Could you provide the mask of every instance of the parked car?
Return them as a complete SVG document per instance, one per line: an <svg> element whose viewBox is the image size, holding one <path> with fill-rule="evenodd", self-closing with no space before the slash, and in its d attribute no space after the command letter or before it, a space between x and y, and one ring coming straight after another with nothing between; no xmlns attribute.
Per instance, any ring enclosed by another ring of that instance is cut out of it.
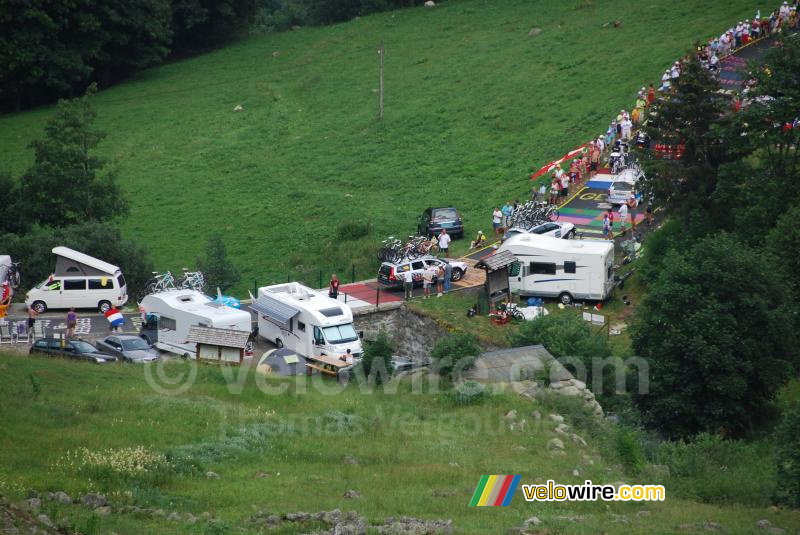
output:
<svg viewBox="0 0 800 535"><path fill-rule="evenodd" d="M412 260L408 260L397 263L384 262L379 269L378 276L378 283L389 287L402 287L403 283L397 276L400 272L411 270L416 284L422 284L422 274L424 269L432 265L437 267L449 263L452 268L451 281L458 281L463 277L467 270L468 266L465 262L452 259L441 259L431 256L426 256Z"/></svg>
<svg viewBox="0 0 800 535"><path fill-rule="evenodd" d="M69 358L86 361L98 364L116 362L116 357L99 351L96 347L83 340L77 339L68 339L63 341L63 348L62 345L62 340L57 338L48 337L37 339L30 349L29 354L39 354Z"/></svg>
<svg viewBox="0 0 800 535"><path fill-rule="evenodd" d="M420 217L418 223L418 234L424 236L438 235L442 229L446 229L453 239L463 238L464 233L463 222L460 214L455 207L443 207L439 208L427 208Z"/></svg>
<svg viewBox="0 0 800 535"><path fill-rule="evenodd" d="M115 356L119 360L138 363L154 361L159 358L159 352L151 347L145 340L137 336L131 335L112 335L97 341L95 345L99 351Z"/></svg>
<svg viewBox="0 0 800 535"><path fill-rule="evenodd" d="M503 237L503 241L514 235L521 234L535 234L539 235L565 239L574 239L576 234L575 225L569 222L546 222L526 230L526 229L518 227L513 227L507 230Z"/></svg>

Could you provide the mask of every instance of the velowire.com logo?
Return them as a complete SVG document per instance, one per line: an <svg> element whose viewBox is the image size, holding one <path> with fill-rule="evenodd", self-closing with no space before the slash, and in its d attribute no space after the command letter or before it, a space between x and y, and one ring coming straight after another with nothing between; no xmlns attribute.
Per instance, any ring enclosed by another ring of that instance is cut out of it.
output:
<svg viewBox="0 0 800 535"><path fill-rule="evenodd" d="M508 506L512 499L519 484L521 477L520 475L483 475L470 502L469 506Z"/></svg>

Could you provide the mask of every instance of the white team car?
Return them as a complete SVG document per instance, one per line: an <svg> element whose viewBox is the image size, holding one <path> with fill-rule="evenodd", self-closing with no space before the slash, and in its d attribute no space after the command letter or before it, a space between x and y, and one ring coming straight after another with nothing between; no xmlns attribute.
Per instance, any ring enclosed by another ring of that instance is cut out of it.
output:
<svg viewBox="0 0 800 535"><path fill-rule="evenodd" d="M574 224L567 222L546 222L526 230L526 229L518 227L513 227L507 230L502 240L518 234L535 234L565 239L575 239L576 231Z"/></svg>
<svg viewBox="0 0 800 535"><path fill-rule="evenodd" d="M617 175L609 188L607 200L611 205L620 205L627 202L631 193L635 191L635 186L641 176L641 173L638 174L631 169L626 169Z"/></svg>

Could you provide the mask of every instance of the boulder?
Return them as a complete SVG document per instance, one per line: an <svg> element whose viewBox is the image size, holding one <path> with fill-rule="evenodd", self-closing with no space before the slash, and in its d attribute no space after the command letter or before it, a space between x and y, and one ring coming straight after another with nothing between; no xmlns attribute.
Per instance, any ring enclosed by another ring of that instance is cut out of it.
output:
<svg viewBox="0 0 800 535"><path fill-rule="evenodd" d="M424 4L425 7L430 8L435 7L435 2L432 0L426 0Z"/></svg>
<svg viewBox="0 0 800 535"><path fill-rule="evenodd" d="M570 427L569 425L563 423L559 423L554 430L556 433L564 435L568 434Z"/></svg>
<svg viewBox="0 0 800 535"><path fill-rule="evenodd" d="M104 506L108 505L108 501L105 495L94 493L88 493L81 497L81 502L85 507L93 509Z"/></svg>
<svg viewBox="0 0 800 535"><path fill-rule="evenodd" d="M217 473L212 471L209 471L205 474L208 479L219 479L220 477L221 476Z"/></svg>
<svg viewBox="0 0 800 535"><path fill-rule="evenodd" d="M54 495L54 501L63 504L68 504L72 503L72 499L66 492L62 491L57 491Z"/></svg>
<svg viewBox="0 0 800 535"><path fill-rule="evenodd" d="M110 515L112 511L110 506L105 505L107 506L104 506L98 507L94 509L94 514L99 517L105 517Z"/></svg>
<svg viewBox="0 0 800 535"><path fill-rule="evenodd" d="M525 520L523 524L526 527L537 526L542 523L541 522L541 521L538 517L534 516Z"/></svg>
<svg viewBox="0 0 800 535"><path fill-rule="evenodd" d="M177 512L173 511L167 516L167 520L174 521L176 522L181 520L181 515Z"/></svg>
<svg viewBox="0 0 800 535"><path fill-rule="evenodd" d="M54 527L54 524L46 514L40 514L37 516L37 520L42 524L49 527Z"/></svg>
<svg viewBox="0 0 800 535"><path fill-rule="evenodd" d="M516 420L517 418L517 411L513 409L512 409L505 414L504 418L507 420Z"/></svg>
<svg viewBox="0 0 800 535"><path fill-rule="evenodd" d="M535 410L533 412L532 410L531 417L533 417L536 421L541 420L542 416L540 412L541 411Z"/></svg>
<svg viewBox="0 0 800 535"><path fill-rule="evenodd" d="M551 414L550 416L549 414L550 421L551 420L557 423L561 423L565 422L563 416L556 414Z"/></svg>
<svg viewBox="0 0 800 535"><path fill-rule="evenodd" d="M553 450L562 450L564 449L564 445L562 441L561 440L557 438L552 438L554 439L550 439L547 443L547 449L552 451Z"/></svg>
<svg viewBox="0 0 800 535"><path fill-rule="evenodd" d="M539 35L542 31L542 29L538 27L532 27L528 34L528 37L535 37Z"/></svg>
<svg viewBox="0 0 800 535"><path fill-rule="evenodd" d="M187 513L185 517L185 522L188 524L192 525L196 523L198 518L191 513Z"/></svg>
<svg viewBox="0 0 800 535"><path fill-rule="evenodd" d="M343 462L344 464L349 465L358 465L359 463L357 459L349 455L348 455L344 457Z"/></svg>
<svg viewBox="0 0 800 535"><path fill-rule="evenodd" d="M572 433L570 436L571 440L576 444L580 446L586 447L587 445L586 441L583 438L576 434Z"/></svg>
<svg viewBox="0 0 800 535"><path fill-rule="evenodd" d="M354 490L347 490L343 495L344 498L349 499L357 499L361 497L360 493Z"/></svg>
<svg viewBox="0 0 800 535"><path fill-rule="evenodd" d="M25 508L31 511L38 511L41 506L41 499L36 497L25 500L24 504Z"/></svg>
<svg viewBox="0 0 800 535"><path fill-rule="evenodd" d="M580 475L579 470L577 469L573 469L572 472L572 476L575 477L579 477Z"/></svg>

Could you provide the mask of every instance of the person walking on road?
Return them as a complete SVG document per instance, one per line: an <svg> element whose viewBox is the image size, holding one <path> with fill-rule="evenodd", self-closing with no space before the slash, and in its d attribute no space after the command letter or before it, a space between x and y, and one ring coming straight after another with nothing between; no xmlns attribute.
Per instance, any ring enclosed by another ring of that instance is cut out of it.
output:
<svg viewBox="0 0 800 535"><path fill-rule="evenodd" d="M74 307L69 310L67 314L67 328L66 335L68 339L74 337L75 331L77 324L77 315Z"/></svg>
<svg viewBox="0 0 800 535"><path fill-rule="evenodd" d="M603 237L606 239L610 239L611 230L610 227L610 219L608 213L605 213L603 219Z"/></svg>
<svg viewBox="0 0 800 535"><path fill-rule="evenodd" d="M118 332L119 328L124 325L124 317L118 309L112 305L110 309L104 313L105 318L109 321L109 327L111 332Z"/></svg>
<svg viewBox="0 0 800 535"><path fill-rule="evenodd" d="M630 220L632 233L635 232L636 228L635 214L635 210L638 204L636 197L636 194L632 191L628 199L627 203Z"/></svg>
<svg viewBox="0 0 800 535"><path fill-rule="evenodd" d="M413 292L414 280L412 271L410 270L400 272L398 276L399 279L402 280L404 289L404 297L406 301L410 300L413 296Z"/></svg>
<svg viewBox="0 0 800 535"><path fill-rule="evenodd" d="M447 256L451 239L450 235L447 233L446 229L442 229L440 234L438 238L438 242L439 250L446 258Z"/></svg>
<svg viewBox="0 0 800 535"><path fill-rule="evenodd" d="M330 280L329 285L329 290L328 294L330 298L337 299L338 297L340 282L335 273L333 273Z"/></svg>
<svg viewBox="0 0 800 535"><path fill-rule="evenodd" d="M445 293L449 292L451 288L452 276L452 267L450 263L446 261L444 268L444 275L443 280Z"/></svg>

